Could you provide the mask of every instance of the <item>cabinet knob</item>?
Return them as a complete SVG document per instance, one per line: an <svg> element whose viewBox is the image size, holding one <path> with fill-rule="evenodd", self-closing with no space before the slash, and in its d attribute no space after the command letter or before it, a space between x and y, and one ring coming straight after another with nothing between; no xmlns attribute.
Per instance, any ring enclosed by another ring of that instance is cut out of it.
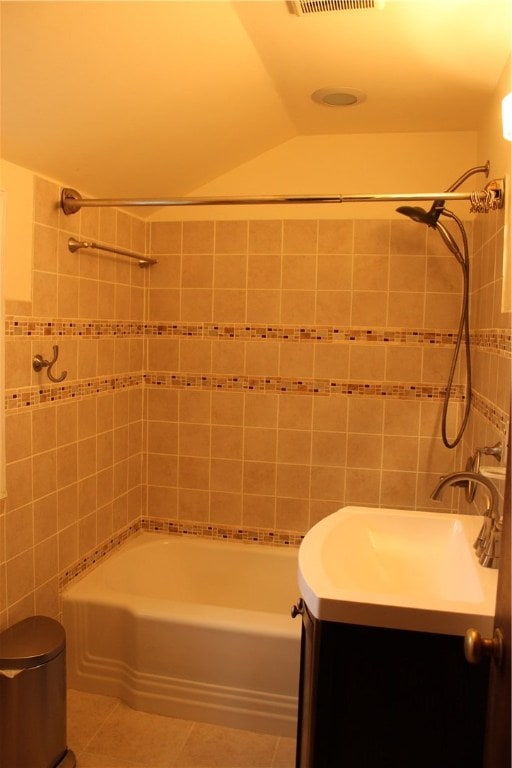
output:
<svg viewBox="0 0 512 768"><path fill-rule="evenodd" d="M302 598L300 598L295 605L292 606L291 610L291 614L292 618L296 618L298 614L299 615L302 615L304 611L304 602Z"/></svg>
<svg viewBox="0 0 512 768"><path fill-rule="evenodd" d="M498 628L496 628L492 638L482 638L479 632L474 629L468 629L465 634L464 641L464 652L466 660L472 664L476 664L480 662L484 656L488 656L494 659L500 667L503 657L503 632Z"/></svg>

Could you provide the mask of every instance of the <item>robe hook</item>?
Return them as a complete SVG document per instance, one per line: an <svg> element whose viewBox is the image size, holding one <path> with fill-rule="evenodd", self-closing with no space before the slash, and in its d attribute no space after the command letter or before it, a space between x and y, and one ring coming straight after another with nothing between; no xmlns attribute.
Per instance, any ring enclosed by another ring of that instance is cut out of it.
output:
<svg viewBox="0 0 512 768"><path fill-rule="evenodd" d="M38 354L34 356L32 364L34 371L39 372L45 367L47 368L47 375L50 381L54 383L60 383L67 377L67 371L63 371L59 377L53 376L52 369L58 358L59 350L58 345L53 345L53 359L50 361L43 359L42 355Z"/></svg>

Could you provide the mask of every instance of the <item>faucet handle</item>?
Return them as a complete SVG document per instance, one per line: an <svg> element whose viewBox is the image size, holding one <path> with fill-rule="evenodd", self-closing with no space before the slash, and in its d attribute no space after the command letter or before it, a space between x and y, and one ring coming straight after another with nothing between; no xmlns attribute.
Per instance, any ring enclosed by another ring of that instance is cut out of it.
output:
<svg viewBox="0 0 512 768"><path fill-rule="evenodd" d="M488 546L492 530L492 519L488 516L486 516L483 523L479 533L473 545L477 555L479 557L482 555Z"/></svg>
<svg viewBox="0 0 512 768"><path fill-rule="evenodd" d="M498 441L494 446L484 446L476 449L476 452L482 455L486 455L493 456L497 462L501 462L503 450L502 442Z"/></svg>
<svg viewBox="0 0 512 768"><path fill-rule="evenodd" d="M491 531L487 542L479 561L482 566L486 567L497 568L499 564L501 548L501 530L497 529L494 526Z"/></svg>

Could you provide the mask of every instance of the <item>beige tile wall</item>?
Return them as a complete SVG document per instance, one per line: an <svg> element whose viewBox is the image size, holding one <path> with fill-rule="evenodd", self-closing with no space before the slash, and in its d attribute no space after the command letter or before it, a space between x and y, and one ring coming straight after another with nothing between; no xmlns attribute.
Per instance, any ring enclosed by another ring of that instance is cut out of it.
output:
<svg viewBox="0 0 512 768"><path fill-rule="evenodd" d="M504 438L510 389L510 316L499 312L502 213L477 219L472 264L475 398L465 443L454 452L443 448L440 437L441 402L460 305L460 269L433 232L407 221L248 221L144 223L132 216L107 208L66 217L56 207L59 190L55 184L37 178L35 202L33 304L10 303L7 308L6 368L7 498L0 510L0 628L35 612L57 615L59 582L108 542L117 541L143 520L300 533L344 503L434 508L429 497L436 477L463 464L474 447ZM149 271L123 259L87 251L71 255L66 246L70 233L157 256L159 263ZM68 369L67 381L53 387L30 367L33 354L50 356L55 342L61 350L55 372ZM449 415L452 435L460 412L460 389ZM454 490L437 510L460 503L460 493Z"/></svg>
<svg viewBox="0 0 512 768"><path fill-rule="evenodd" d="M407 221L302 221L160 222L151 224L151 251L161 262L151 273L148 312L148 486L148 515L217 524L276 528L302 532L344 503L433 508L429 495L438 474L455 469L460 455L442 447L439 428L441 399L453 348L453 338L445 335L457 327L461 285L460 268L435 233ZM452 423L458 417L459 405L449 411ZM443 507L451 506L451 494L447 494Z"/></svg>
<svg viewBox="0 0 512 768"><path fill-rule="evenodd" d="M34 216L34 254L31 304L6 303L6 427L7 497L0 521L0 628L34 613L58 616L59 578L98 545L140 519L144 499L142 477L143 423L143 329L146 275L137 265L89 250L71 254L66 244L71 234L145 252L145 226L140 220L113 209L87 210L68 218L58 211L59 186L36 177ZM34 373L31 362L35 353L51 360L53 344L60 346L54 375L68 370L63 384L52 385L44 373Z"/></svg>
<svg viewBox="0 0 512 768"><path fill-rule="evenodd" d="M471 313L473 372L473 404L470 421L464 437L463 452L466 457L471 456L477 447L494 446L499 443L506 447L511 398L511 312L502 312L504 209L496 212L478 216L476 221L474 251L472 255L472 272ZM497 461L490 456L482 455L481 466L498 467ZM502 498L504 493L504 482L494 481ZM467 508L465 500L461 498L461 508ZM504 456L501 464L506 464Z"/></svg>

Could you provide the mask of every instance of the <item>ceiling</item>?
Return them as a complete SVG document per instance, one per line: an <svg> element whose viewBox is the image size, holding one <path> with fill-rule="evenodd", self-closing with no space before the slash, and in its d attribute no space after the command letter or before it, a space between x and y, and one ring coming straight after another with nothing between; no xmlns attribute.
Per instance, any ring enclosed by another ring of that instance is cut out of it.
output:
<svg viewBox="0 0 512 768"><path fill-rule="evenodd" d="M384 9L340 10L297 16L285 0L215 0L102 2L5 0L1 5L2 90L0 139L3 158L99 197L185 195L218 176L297 136L328 134L475 130L506 63L511 49L512 0L387 0ZM311 101L311 93L320 87L351 87L367 93L364 103L344 108L327 107Z"/></svg>

